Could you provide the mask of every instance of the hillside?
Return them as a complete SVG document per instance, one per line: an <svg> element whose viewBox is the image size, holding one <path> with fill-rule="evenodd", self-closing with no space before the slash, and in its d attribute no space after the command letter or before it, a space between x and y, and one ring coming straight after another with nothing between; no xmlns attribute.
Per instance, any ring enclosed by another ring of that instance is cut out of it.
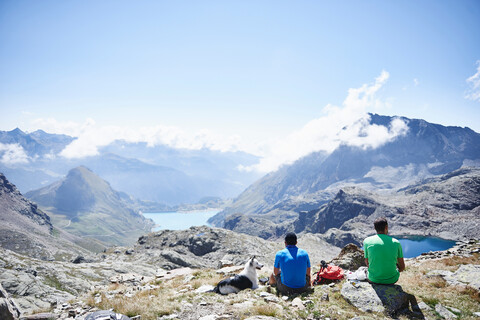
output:
<svg viewBox="0 0 480 320"><path fill-rule="evenodd" d="M4 175L0 173L0 247L11 250L29 257L45 260L61 260L66 261L70 260L78 255L88 256L89 252L78 246L82 246L91 250L100 250L104 248L99 244L67 234L52 225L49 216L39 209L36 204L24 198L15 186L8 181Z"/></svg>
<svg viewBox="0 0 480 320"><path fill-rule="evenodd" d="M480 275L480 242L473 240L459 243L451 250L426 254L416 258L406 259L407 270L402 273L399 281L401 297L409 296L409 303L406 307L396 302L397 309L394 314L389 314L374 292L367 293L368 283L360 283L356 288L347 280L327 285L315 286L313 292L296 297L276 297L274 288L261 287L256 290L245 290L240 293L223 296L207 291L229 274L238 272L244 263L252 254L260 253L259 260L266 265L257 275L262 278L271 272L275 251L282 247L281 242L274 242L215 228L200 227L182 231L167 231L149 234L139 239L135 247L113 248L92 261L76 264L68 262L56 263L29 258L0 247L0 283L20 308L24 316L40 309L46 318L53 319L81 318L98 309L111 309L131 317L140 315L144 320L175 319L258 319L336 319L340 320L355 319L435 319L443 308L448 308L463 319L475 319L474 311L478 313L480 285L473 279ZM312 235L303 235L299 240L299 246L310 252L313 271L317 271L321 259L329 260L338 254L339 250L322 255L318 253L328 248L322 240L312 241ZM175 262L186 261L186 265L172 269L158 261L168 253ZM358 248L352 251L344 250L337 258L347 261L350 254L364 255ZM356 270L352 262L346 262L344 269Z"/></svg>
<svg viewBox="0 0 480 320"><path fill-rule="evenodd" d="M71 170L65 178L46 187L26 194L28 198L34 201L50 215L53 223L56 227L72 233L78 236L96 239L107 244L127 244L132 243L141 235L150 231L153 222L144 218L141 214L135 211L130 200L126 195L113 190L109 184L85 167L79 167Z"/></svg>
<svg viewBox="0 0 480 320"><path fill-rule="evenodd" d="M429 123L423 120L400 118L408 124L408 131L394 140L374 149L370 148L366 149L343 145L330 154L320 153L313 153L264 177L249 187L233 201L232 205L210 219L211 223L217 226L231 226L229 215L246 215L252 220L267 220L272 222L281 230L296 219L298 212L316 210L333 199L340 189L350 186L355 186L365 190L381 194L394 194L398 190L426 179L448 173L464 166L477 166L480 162L480 134L467 128L449 127ZM370 124L387 126L395 118L371 114ZM275 233L270 224L268 234L273 237Z"/></svg>

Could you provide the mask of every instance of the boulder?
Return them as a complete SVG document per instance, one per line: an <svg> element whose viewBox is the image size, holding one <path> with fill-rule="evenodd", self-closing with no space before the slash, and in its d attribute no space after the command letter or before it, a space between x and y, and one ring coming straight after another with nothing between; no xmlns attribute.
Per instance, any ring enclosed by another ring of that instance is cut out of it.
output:
<svg viewBox="0 0 480 320"><path fill-rule="evenodd" d="M404 292L401 286L397 285L383 285L371 284L367 282L360 282L353 286L351 282L348 281L343 284L341 294L345 300L362 311L365 312L377 312L389 314L395 314L405 309L408 309L410 299L410 295Z"/></svg>
<svg viewBox="0 0 480 320"><path fill-rule="evenodd" d="M344 269L353 271L356 270L362 266L366 266L365 262L364 253L358 246L352 243L349 243L343 248L337 257L333 259L330 263L338 266Z"/></svg>
<svg viewBox="0 0 480 320"><path fill-rule="evenodd" d="M9 295L3 288L0 283L0 319L5 320L15 320L19 318L20 316L20 311L13 300L9 296Z"/></svg>
<svg viewBox="0 0 480 320"><path fill-rule="evenodd" d="M475 265L469 264L467 265L462 265L453 273L449 274L445 274L444 279L451 285L466 285L480 292L480 265Z"/></svg>

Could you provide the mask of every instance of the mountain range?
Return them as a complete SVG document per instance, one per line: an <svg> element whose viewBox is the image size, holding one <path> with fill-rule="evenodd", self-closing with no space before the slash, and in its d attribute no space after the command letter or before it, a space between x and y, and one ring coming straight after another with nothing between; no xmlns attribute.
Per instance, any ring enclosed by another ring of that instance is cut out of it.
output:
<svg viewBox="0 0 480 320"><path fill-rule="evenodd" d="M151 146L146 143L131 143L120 140L100 148L97 155L79 158L66 158L61 155L62 151L77 139L66 135L50 134L40 130L28 134L18 128L11 131L0 131L0 162L0 170L24 193L41 188L62 178L73 168L84 166L90 168L103 179L108 181L115 189L124 192L139 199L158 202L170 206L186 203L195 203L206 197L232 198L261 176L257 173L240 171L239 167L252 165L259 159L255 156L241 152L223 152L206 149L196 150L176 149L163 145Z"/></svg>
<svg viewBox="0 0 480 320"><path fill-rule="evenodd" d="M376 148L362 148L344 144L331 153L317 152L308 155L265 176L253 184L237 197L229 207L210 219L211 224L268 238L281 235L298 219L300 213L318 210L324 205L334 201L341 189L351 186L380 195L396 197L397 191L410 185L468 166L476 167L480 166L480 135L468 128L450 127L429 123L424 120L401 118L408 126L407 132ZM368 124L387 126L396 118L371 114ZM348 219L361 213L357 210L353 209ZM326 232L325 228L316 232Z"/></svg>

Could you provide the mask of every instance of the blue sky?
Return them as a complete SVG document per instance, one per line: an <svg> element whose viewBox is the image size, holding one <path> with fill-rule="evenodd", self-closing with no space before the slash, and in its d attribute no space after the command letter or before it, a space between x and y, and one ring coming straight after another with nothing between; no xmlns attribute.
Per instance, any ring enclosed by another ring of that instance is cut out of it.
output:
<svg viewBox="0 0 480 320"><path fill-rule="evenodd" d="M84 145L77 148L78 154L96 151L85 147L93 141L105 144L115 137L127 136L156 143L166 142L179 146L211 146L220 149L236 148L289 161L314 149L329 149L326 134L295 151L305 134L311 134L315 124L322 125L325 132L336 129L327 125L331 116L337 118L336 126L348 124L337 119L369 112L418 118L445 125L467 126L480 133L480 1L177 1L74 1L0 0L0 130L10 130L16 127L29 131L41 128L47 131L85 136ZM351 101L352 90L364 90L368 98L358 109ZM294 154L293 158L281 158L280 154Z"/></svg>

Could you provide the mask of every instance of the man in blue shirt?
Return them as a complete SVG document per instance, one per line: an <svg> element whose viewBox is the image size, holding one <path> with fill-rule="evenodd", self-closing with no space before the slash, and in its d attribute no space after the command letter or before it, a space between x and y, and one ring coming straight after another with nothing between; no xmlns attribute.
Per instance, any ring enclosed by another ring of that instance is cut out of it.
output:
<svg viewBox="0 0 480 320"><path fill-rule="evenodd" d="M269 285L276 285L278 292L285 295L297 294L307 291L310 286L310 279L311 267L308 254L305 250L297 248L297 237L295 233L291 232L286 234L285 239L285 244L286 248L277 252L276 255L274 265L274 271L270 278Z"/></svg>

